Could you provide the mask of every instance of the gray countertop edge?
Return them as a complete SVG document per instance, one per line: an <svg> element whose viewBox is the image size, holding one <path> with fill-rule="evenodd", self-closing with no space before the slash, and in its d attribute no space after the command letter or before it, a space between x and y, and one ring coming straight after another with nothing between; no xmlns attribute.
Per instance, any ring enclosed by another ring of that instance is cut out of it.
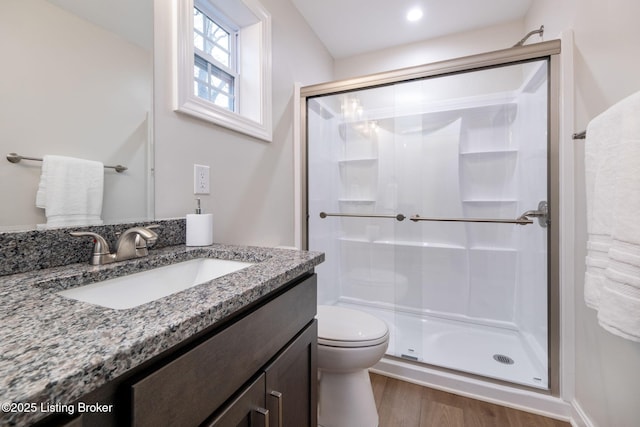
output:
<svg viewBox="0 0 640 427"><path fill-rule="evenodd" d="M0 403L69 404L168 349L217 323L317 266L325 260L322 253L282 249L214 244L207 247L174 246L152 251L148 257L102 266L76 264L0 277L0 318L4 320L0 332ZM60 290L137 272L173 263L202 257L254 262L252 266L155 301L125 310L115 310L68 299L56 294ZM51 414L39 412L11 412L1 411L0 425L26 425Z"/></svg>

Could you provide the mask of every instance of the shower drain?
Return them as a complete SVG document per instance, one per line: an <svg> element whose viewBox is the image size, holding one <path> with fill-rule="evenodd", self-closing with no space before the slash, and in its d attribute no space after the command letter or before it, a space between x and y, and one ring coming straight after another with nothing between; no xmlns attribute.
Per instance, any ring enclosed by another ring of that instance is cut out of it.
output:
<svg viewBox="0 0 640 427"><path fill-rule="evenodd" d="M509 365L514 364L514 360L511 358L505 355L499 354L494 354L493 357L493 359L500 363Z"/></svg>

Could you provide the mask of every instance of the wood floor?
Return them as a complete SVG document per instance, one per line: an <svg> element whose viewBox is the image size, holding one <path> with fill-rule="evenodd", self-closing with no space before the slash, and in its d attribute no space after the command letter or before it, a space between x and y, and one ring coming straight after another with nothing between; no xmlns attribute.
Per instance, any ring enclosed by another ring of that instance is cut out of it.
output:
<svg viewBox="0 0 640 427"><path fill-rule="evenodd" d="M436 390L371 373L371 378L374 395L379 415L379 427L570 427L569 423L552 419L537 415Z"/></svg>

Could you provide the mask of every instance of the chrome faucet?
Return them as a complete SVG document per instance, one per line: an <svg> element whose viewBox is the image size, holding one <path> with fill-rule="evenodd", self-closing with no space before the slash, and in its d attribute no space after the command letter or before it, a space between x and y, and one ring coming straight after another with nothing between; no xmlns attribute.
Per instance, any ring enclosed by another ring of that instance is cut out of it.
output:
<svg viewBox="0 0 640 427"><path fill-rule="evenodd" d="M117 240L115 253L111 253L108 242L99 234L91 232L71 232L70 235L78 237L83 236L88 236L94 238L94 247L90 263L92 265L102 265L125 260L147 256L149 246L156 242L158 234L152 230L159 227L158 225L150 225L145 227L139 226L128 229L121 234Z"/></svg>
<svg viewBox="0 0 640 427"><path fill-rule="evenodd" d="M157 226L149 226L147 227L134 227L127 230L120 235L116 245L116 261L125 260L140 257L148 256L148 245L151 245L156 242L158 235L150 228L157 228Z"/></svg>

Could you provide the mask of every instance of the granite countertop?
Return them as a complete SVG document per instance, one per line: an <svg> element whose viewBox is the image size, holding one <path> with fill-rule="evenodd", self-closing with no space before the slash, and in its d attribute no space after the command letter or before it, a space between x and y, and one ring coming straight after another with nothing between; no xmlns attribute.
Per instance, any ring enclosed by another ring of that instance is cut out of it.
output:
<svg viewBox="0 0 640 427"><path fill-rule="evenodd" d="M91 266L87 262L0 277L0 317L2 324L0 331L0 403L29 403L40 408L41 404L68 404L197 333L215 324L241 308L271 292L303 273L310 271L325 259L322 253L269 248L216 245L199 248L190 248L180 245L151 251L148 257L101 266ZM65 298L55 294L60 290L199 257L204 257L253 262L252 266L178 293L131 309L115 310ZM3 405L0 415L0 425L27 425L49 415L38 410L34 412L11 412Z"/></svg>

